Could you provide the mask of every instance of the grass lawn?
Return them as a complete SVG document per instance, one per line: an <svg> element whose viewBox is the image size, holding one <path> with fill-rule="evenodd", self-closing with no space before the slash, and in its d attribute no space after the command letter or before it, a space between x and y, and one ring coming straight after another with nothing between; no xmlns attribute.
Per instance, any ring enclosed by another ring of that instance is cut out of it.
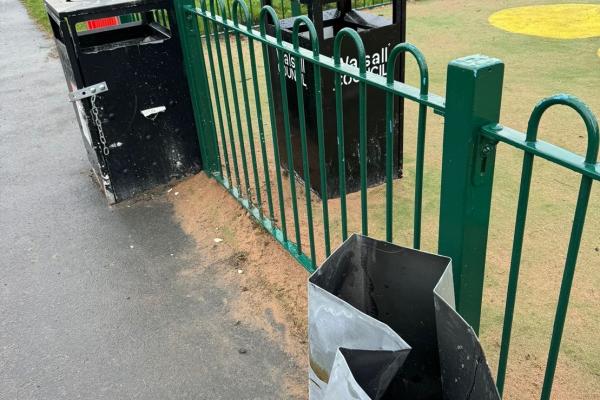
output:
<svg viewBox="0 0 600 400"><path fill-rule="evenodd" d="M596 114L600 116L600 38L563 40L513 34L491 26L487 20L491 14L504 8L525 5L571 2L566 0L426 0L408 3L408 40L423 51L429 64L431 92L445 95L446 66L451 59L479 53L499 58L506 63L501 123L524 132L532 108L541 98L560 92L566 92L582 98ZM579 183L578 175L536 159L530 201L505 394L506 399L533 399L539 397L558 292ZM587 399L600 397L600 341L595 332L600 326L600 186L595 184L592 193L558 365L553 394L555 399ZM497 361L523 153L500 143L497 154L481 333L490 363L494 366ZM429 112L426 149L423 215L423 249L437 251L437 235L443 119ZM412 228L416 110L414 105L406 104L405 178L395 183L395 242L411 246ZM586 136L583 125L574 112L559 106L545 115L540 128L540 138L581 154L585 154ZM376 187L369 190L370 234L384 238L384 187ZM350 229L359 231L360 211L358 194L349 196ZM46 27L42 0L23 0L36 20ZM333 232L339 232L338 201L329 201ZM415 63L408 59L407 81L417 86L418 80ZM261 101L266 130L269 126L265 92L261 84ZM389 13L389 6L370 11L382 15ZM263 83L262 64L259 59L259 74ZM244 59L248 60L247 45L244 49ZM256 46L257 57L261 58L260 48ZM313 212L318 221L320 209ZM245 118L242 114L241 123L245 127ZM304 198L298 193L299 205ZM317 226L317 235L323 229ZM319 239L317 247L323 249Z"/></svg>
<svg viewBox="0 0 600 400"><path fill-rule="evenodd" d="M50 32L50 27L43 0L21 0L23 4L24 4L33 20L43 28L46 32Z"/></svg>

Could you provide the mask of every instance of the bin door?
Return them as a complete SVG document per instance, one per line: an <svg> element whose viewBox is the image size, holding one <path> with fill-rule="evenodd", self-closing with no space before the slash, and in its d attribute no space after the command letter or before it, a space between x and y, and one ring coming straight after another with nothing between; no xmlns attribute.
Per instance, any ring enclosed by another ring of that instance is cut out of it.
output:
<svg viewBox="0 0 600 400"><path fill-rule="evenodd" d="M150 17L141 20L81 33L78 38L80 68L86 85L98 82L105 81L110 89L97 99L109 153L105 158L117 201L131 197L145 190L198 170L200 166L199 147L188 88L183 68L181 50L177 38L172 36L167 23L160 23Z"/></svg>

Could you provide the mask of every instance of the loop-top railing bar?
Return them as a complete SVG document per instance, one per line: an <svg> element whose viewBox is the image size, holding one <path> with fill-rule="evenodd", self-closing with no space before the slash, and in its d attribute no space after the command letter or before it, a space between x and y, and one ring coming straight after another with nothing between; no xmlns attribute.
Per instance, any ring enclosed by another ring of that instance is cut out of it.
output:
<svg viewBox="0 0 600 400"><path fill-rule="evenodd" d="M361 226L363 235L368 235L367 179L367 151L366 114L366 83L363 81L359 81L358 95L359 105L359 154L361 213ZM347 237L346 185L345 178L345 159L343 119L343 104L341 78L341 74L336 72L334 80L335 96L336 100L337 134L338 144L342 144L338 147L339 173L339 179L342 216L342 234L344 241ZM350 28L343 28L336 35L334 39L333 50L333 56L334 64L339 70L341 66L341 46L344 38L347 37L353 41L357 50L357 55L359 75L363 77L366 75L366 52L362 40L357 32Z"/></svg>
<svg viewBox="0 0 600 400"><path fill-rule="evenodd" d="M316 257L312 211L310 175L308 156L306 130L306 123L304 103L303 76L303 71L301 59L297 56L294 56L295 68L296 91L297 95L299 121L301 137L301 148L304 177L304 187L306 202L307 218L310 250L312 263L312 267L316 269ZM294 21L293 28L293 46L296 51L299 47L299 30L301 25L305 25L308 29L313 52L317 57L319 51L318 38L314 26L308 17L304 16L300 16ZM328 225L327 204L327 195L325 191L323 201L323 217ZM320 156L319 165L321 175L325 172L324 158ZM321 127L318 141L322 142L323 131ZM325 236L326 243L329 240L328 227ZM320 90L315 94L316 98L321 96ZM315 71L315 75L320 75L320 71Z"/></svg>
<svg viewBox="0 0 600 400"><path fill-rule="evenodd" d="M576 205L575 212L566 258L553 327L545 374L542 389L541 399L546 400L550 398L566 317L583 230L593 181L590 177L582 176ZM597 120L591 111L582 101L575 97L561 94L547 98L539 102L534 109L528 125L527 140L536 140L537 133L541 118L548 109L555 105L565 105L576 111L584 121L587 130L588 140L585 162L589 164L597 164L599 141L599 130Z"/></svg>
<svg viewBox="0 0 600 400"><path fill-rule="evenodd" d="M220 134L223 157L222 156L225 166L226 178L229 184L233 185L233 180L231 175L231 171L228 152L226 144L225 133L225 128L223 120L221 104L219 90L216 78L216 71L214 63L211 40L210 41L211 34L211 30L208 18L202 15L203 23L205 34L206 45L210 69L216 108ZM206 0L200 0L200 6L202 10L206 10ZM220 176L225 179L223 175ZM213 28L215 25L213 22Z"/></svg>
<svg viewBox="0 0 600 400"><path fill-rule="evenodd" d="M291 140L290 116L289 113L287 89L285 73L284 54L284 49L277 48L276 53L281 100L283 113L284 137L288 171L289 173L289 180L292 208L292 214L294 223L295 241L299 252L302 252L302 244L297 203L296 180ZM273 24L277 26L276 31L276 38L280 46L282 43L282 38L279 20L273 20ZM261 18L260 23L261 33L266 31L267 18ZM275 137L274 142L274 147L277 147L277 140Z"/></svg>
<svg viewBox="0 0 600 400"><path fill-rule="evenodd" d="M277 144L277 128L275 116L275 109L273 97L273 90L271 80L267 78L266 83L272 138L274 162L276 166L275 170L277 187L280 216L280 221L283 238L284 243L288 242L284 199L283 190L283 185L280 168L279 169L280 161L279 150ZM260 29L259 39L267 38L266 31L267 18L271 18L274 24L277 41L281 42L281 33L279 21L274 9L269 6L264 6L261 10L259 15ZM265 77L271 76L270 69L270 64L268 56L267 41L262 41L263 64L265 71Z"/></svg>
<svg viewBox="0 0 600 400"><path fill-rule="evenodd" d="M255 101L255 106L261 151L264 177L265 181L265 189L267 196L268 214L271 219L275 218L272 198L270 176L264 132L261 101L260 100L260 92L258 84L258 77L254 47L254 40L248 36L248 45L251 67L251 72L253 84L253 89ZM238 27L238 7L241 7L244 14L247 29L252 29L253 19L252 21L253 13L252 9L248 10L247 6L243 0L235 0L233 3L232 16L234 25ZM254 148L254 140L252 134L251 124L249 124L249 132L253 163L256 185L256 194L258 206L261 218L263 217L262 201L261 196L260 183L257 176L258 172L255 163L256 158ZM243 57L239 53L240 46L238 46L238 53L243 67ZM249 101L245 104L248 113ZM237 30L236 35L241 34Z"/></svg>
<svg viewBox="0 0 600 400"><path fill-rule="evenodd" d="M243 55L240 34L239 30L234 32L235 37L238 61L239 65L246 121L248 133L248 138L250 149L251 162L254 182L254 188L257 206L262 216L262 199L257 164L252 121L250 110L250 104L246 79L246 75L245 64ZM234 25L238 26L238 16L241 7L246 23L246 26L251 27L251 18L249 10L244 1L240 0L234 0L232 4L232 18ZM250 194L249 182L247 189L249 198L252 202L252 197ZM244 137L240 129L240 137Z"/></svg>
<svg viewBox="0 0 600 400"><path fill-rule="evenodd" d="M543 99L535 106L528 123L527 133L523 134L497 125L484 128L484 134L493 139L509 143L525 151L523 163L508 283L501 344L498 366L497 381L498 390L501 394L504 388L516 299L523 244L534 158L538 156L552 162L576 171L582 175L569 242L556 312L541 396L542 400L546 400L550 397L570 295L583 227L593 180L600 180L600 165L597 161L599 142L598 122L594 115L584 103L574 96L560 94ZM553 145L538 140L537 135L542 116L554 105L563 105L569 107L578 113L585 123L588 139L585 158ZM595 174L590 172L596 170Z"/></svg>
<svg viewBox="0 0 600 400"><path fill-rule="evenodd" d="M597 120L595 116L585 103L576 97L566 94L558 94L542 100L536 105L529 120L527 132L527 141L536 141L540 122L543 115L550 107L557 105L563 105L571 108L579 114L585 124L588 138L586 153L585 162L592 164L597 162L599 147L599 129Z"/></svg>
<svg viewBox="0 0 600 400"><path fill-rule="evenodd" d="M420 245L422 213L422 195L424 160L424 143L425 139L427 106L419 104L415 182L414 227L414 248L419 249ZM392 243L393 237L393 133L394 128L393 124L394 100L392 92L386 92L386 99L386 240ZM428 67L424 55L413 45L409 43L403 43L395 46L390 53L386 68L388 86L392 86L394 82L396 60L400 54L407 52L413 55L419 68L420 84L420 95L428 95L429 83Z"/></svg>
<svg viewBox="0 0 600 400"><path fill-rule="evenodd" d="M221 89L224 104L226 121L228 129L229 141L233 165L235 181L235 186L239 192L241 184L238 161L233 129L228 91L226 83L222 52L219 37L219 25L217 21L213 21L213 36L216 54L217 54L217 62L220 78L221 76ZM227 18L227 9L223 0L216 0L218 8L220 13ZM215 14L215 0L210 0L209 5L212 14ZM233 187L234 181L229 176L231 186ZM223 27L224 32L228 27Z"/></svg>
<svg viewBox="0 0 600 400"><path fill-rule="evenodd" d="M223 33L228 63L229 78L231 82L231 89L237 132L238 133L237 137L239 145L244 183L245 192L249 199L252 199L250 185L247 160L246 157L245 142L243 134L239 101L238 90L235 76L231 46L231 42L228 27L223 27ZM241 46L239 43L239 32L234 31L234 35L238 40L239 53L241 54ZM245 89L245 79L242 78L242 85ZM223 0L217 0L221 4L223 4ZM243 63L243 58L238 62ZM240 192L241 190L241 183L240 185Z"/></svg>

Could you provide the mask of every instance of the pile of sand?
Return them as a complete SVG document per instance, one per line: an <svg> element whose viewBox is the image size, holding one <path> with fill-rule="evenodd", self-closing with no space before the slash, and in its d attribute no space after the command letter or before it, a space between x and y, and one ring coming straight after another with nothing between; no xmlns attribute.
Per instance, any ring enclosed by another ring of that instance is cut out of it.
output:
<svg viewBox="0 0 600 400"><path fill-rule="evenodd" d="M231 289L236 295L228 300L228 315L231 319L263 331L288 354L300 368L307 370L307 273L263 228L258 225L227 191L214 180L202 173L175 185L168 193L169 200L173 203L176 216L183 230L195 239L203 260L199 260L196 273L201 274L209 265L217 269L214 278L217 284ZM288 382L289 394L306 392L305 382Z"/></svg>

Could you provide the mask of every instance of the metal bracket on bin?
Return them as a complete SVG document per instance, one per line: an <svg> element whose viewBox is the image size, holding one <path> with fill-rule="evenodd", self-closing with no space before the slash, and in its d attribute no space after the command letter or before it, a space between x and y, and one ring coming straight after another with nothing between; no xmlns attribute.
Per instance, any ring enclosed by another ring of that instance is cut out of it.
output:
<svg viewBox="0 0 600 400"><path fill-rule="evenodd" d="M69 101L72 102L86 98L108 91L108 88L106 82L102 82L68 93Z"/></svg>

